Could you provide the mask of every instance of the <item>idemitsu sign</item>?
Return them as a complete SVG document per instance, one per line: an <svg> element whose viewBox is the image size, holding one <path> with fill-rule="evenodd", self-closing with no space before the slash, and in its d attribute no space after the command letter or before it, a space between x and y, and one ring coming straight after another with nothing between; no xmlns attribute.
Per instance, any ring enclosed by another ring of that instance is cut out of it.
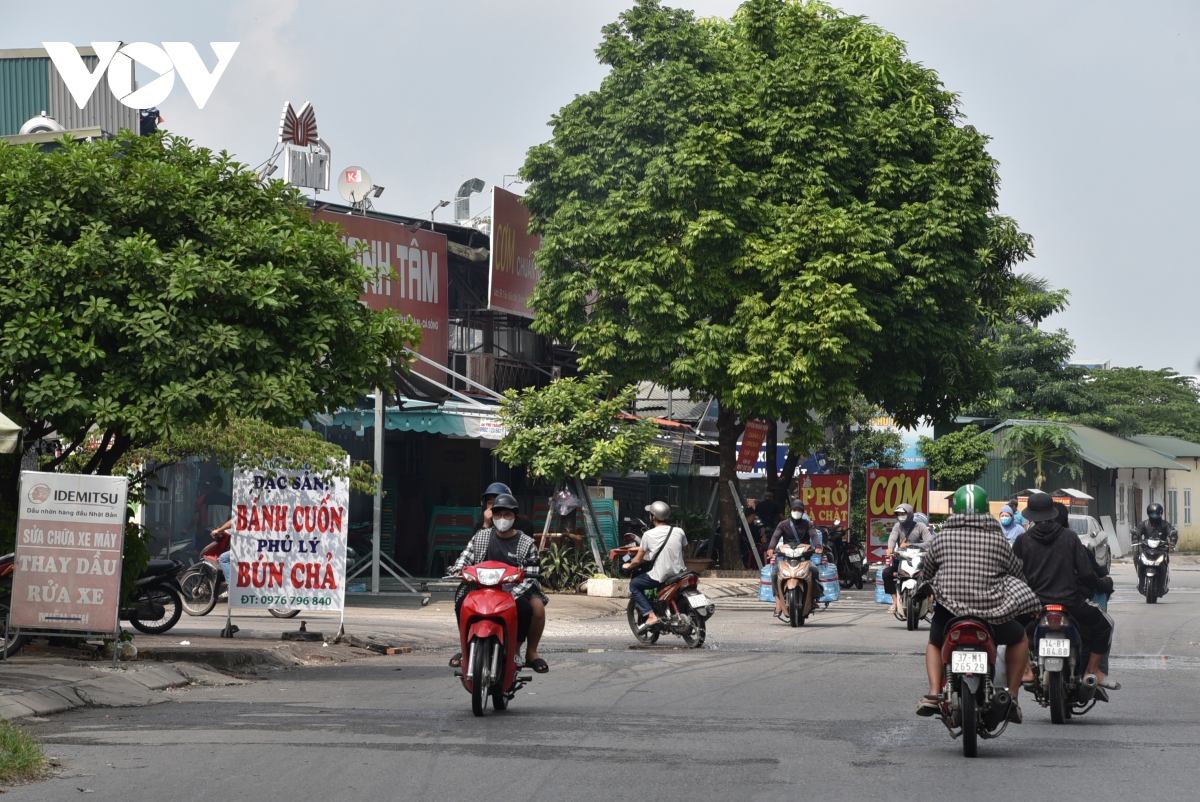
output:
<svg viewBox="0 0 1200 802"><path fill-rule="evenodd" d="M127 480L122 477L46 473L27 471L21 473L12 597L11 626L24 628L100 632L113 632L117 627L123 539L126 510Z"/></svg>
<svg viewBox="0 0 1200 802"><path fill-rule="evenodd" d="M349 489L346 479L323 477L310 471L280 471L274 476L267 471L236 471L234 477L234 521L231 545L232 586L228 595L231 608L277 608L338 611L344 606Z"/></svg>

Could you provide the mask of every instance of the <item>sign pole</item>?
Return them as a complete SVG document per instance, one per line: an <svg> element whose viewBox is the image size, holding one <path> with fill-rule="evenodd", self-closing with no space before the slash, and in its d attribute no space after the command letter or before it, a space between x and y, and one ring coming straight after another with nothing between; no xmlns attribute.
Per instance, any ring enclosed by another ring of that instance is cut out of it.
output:
<svg viewBox="0 0 1200 802"><path fill-rule="evenodd" d="M381 388L375 387L374 435L374 456L376 479L376 487L373 503L373 532L371 578L371 594L379 594L381 539L383 455L383 439L384 417L383 396Z"/></svg>
<svg viewBox="0 0 1200 802"><path fill-rule="evenodd" d="M580 493L581 504L585 517L585 523L594 559L599 570L605 573L604 565L599 548L600 535L598 525L592 505L590 495L585 484L581 478L575 478L576 491Z"/></svg>
<svg viewBox="0 0 1200 802"><path fill-rule="evenodd" d="M739 494L733 481L729 480L729 485L733 497L737 503L737 512L742 524L743 530L750 546L750 550L760 571L764 567L747 520L743 510L744 503Z"/></svg>

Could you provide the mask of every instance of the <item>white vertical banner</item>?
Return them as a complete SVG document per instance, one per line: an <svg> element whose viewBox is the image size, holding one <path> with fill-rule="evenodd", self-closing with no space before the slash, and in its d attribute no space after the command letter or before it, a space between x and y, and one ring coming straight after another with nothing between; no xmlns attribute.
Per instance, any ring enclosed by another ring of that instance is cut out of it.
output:
<svg viewBox="0 0 1200 802"><path fill-rule="evenodd" d="M266 470L246 471L239 469L234 474L234 521L231 547L232 587L229 592L230 608L293 609L308 611L341 611L344 605L349 491L347 478L324 478L310 471L291 470L277 471L274 477Z"/></svg>

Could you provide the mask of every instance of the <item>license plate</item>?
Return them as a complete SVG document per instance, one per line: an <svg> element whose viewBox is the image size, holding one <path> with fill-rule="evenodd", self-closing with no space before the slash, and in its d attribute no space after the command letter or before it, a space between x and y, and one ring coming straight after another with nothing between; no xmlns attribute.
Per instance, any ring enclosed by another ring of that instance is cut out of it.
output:
<svg viewBox="0 0 1200 802"><path fill-rule="evenodd" d="M859 554L854 554L849 557L849 560L853 563L862 563L862 558Z"/></svg>
<svg viewBox="0 0 1200 802"><path fill-rule="evenodd" d="M981 675L987 672L986 652L952 651L951 672L958 674L976 674Z"/></svg>
<svg viewBox="0 0 1200 802"><path fill-rule="evenodd" d="M1070 641L1064 638L1044 638L1039 641L1038 650L1039 657L1069 657L1070 653Z"/></svg>
<svg viewBox="0 0 1200 802"><path fill-rule="evenodd" d="M708 603L709 603L706 597L702 594L696 593L698 594L692 594L687 597L690 604L694 610L702 610L707 607Z"/></svg>

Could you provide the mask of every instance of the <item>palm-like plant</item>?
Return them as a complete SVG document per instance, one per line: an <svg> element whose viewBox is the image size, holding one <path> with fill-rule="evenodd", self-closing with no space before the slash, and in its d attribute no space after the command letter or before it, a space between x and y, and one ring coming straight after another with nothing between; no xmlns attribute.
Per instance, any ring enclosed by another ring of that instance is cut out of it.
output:
<svg viewBox="0 0 1200 802"><path fill-rule="evenodd" d="M1073 478L1079 478L1082 474L1080 463L1080 450L1074 439L1072 430L1067 425L1053 424L1013 425L1000 440L1000 449L1009 459L1010 467L1004 474L1005 481L1014 482L1032 471L1035 486L1040 488L1046 480L1045 471L1047 465L1055 465Z"/></svg>

